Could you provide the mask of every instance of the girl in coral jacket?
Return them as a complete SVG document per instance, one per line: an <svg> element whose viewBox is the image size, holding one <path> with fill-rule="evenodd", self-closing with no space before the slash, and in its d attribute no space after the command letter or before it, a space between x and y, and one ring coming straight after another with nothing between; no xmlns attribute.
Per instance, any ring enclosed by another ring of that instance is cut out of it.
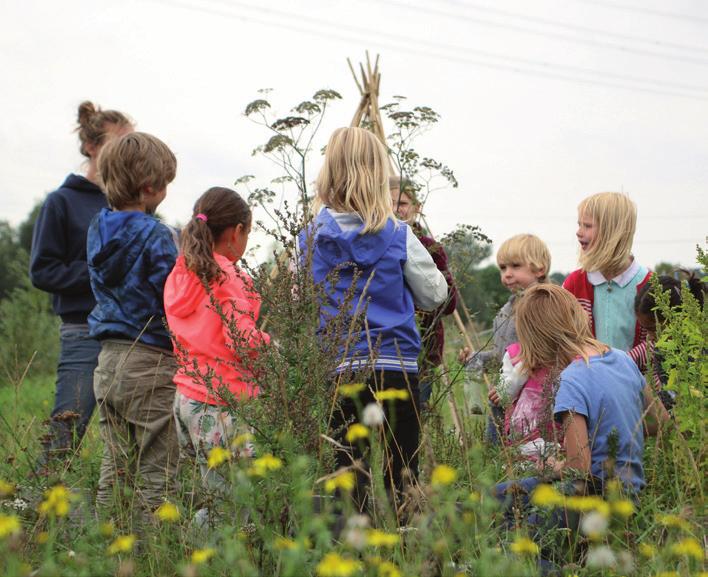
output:
<svg viewBox="0 0 708 577"><path fill-rule="evenodd" d="M593 195L583 200L578 207L578 230L576 235L580 244L580 269L573 272L565 279L563 286L575 296L590 318L592 334L600 341L610 346L627 352L641 370L646 364L646 333L638 323L634 308L634 300L651 276L649 269L637 263L631 253L636 224L636 206L625 194L607 192Z"/></svg>
<svg viewBox="0 0 708 577"><path fill-rule="evenodd" d="M197 459L207 489L223 490L224 481L208 464L209 453L216 447L227 449L235 443L241 456L252 456L252 445L248 442L238 442L237 437L244 440L247 430L227 408L229 403L257 395L258 390L243 358L255 355L258 349L270 342L269 335L256 328L261 299L254 290L249 276L236 265L246 248L251 227L251 212L246 202L234 191L226 188L214 187L202 195L195 204L193 217L181 234L181 254L166 282L164 296L166 316L173 338L180 367L175 377L177 389L174 407L181 452Z"/></svg>

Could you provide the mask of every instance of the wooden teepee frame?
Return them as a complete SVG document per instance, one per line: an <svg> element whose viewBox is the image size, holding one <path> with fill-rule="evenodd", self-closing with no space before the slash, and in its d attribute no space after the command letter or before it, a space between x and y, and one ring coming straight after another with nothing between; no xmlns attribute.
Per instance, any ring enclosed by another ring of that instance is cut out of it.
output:
<svg viewBox="0 0 708 577"><path fill-rule="evenodd" d="M366 51L366 70L361 62L359 66L361 77L361 83L359 80L350 59L346 59L352 75L361 95L360 101L351 123L352 127L359 127L363 124L375 134L376 134L385 145L386 140L378 102L379 91L381 75L379 69L379 55L377 55L374 63L374 67L372 68L368 51Z"/></svg>
<svg viewBox="0 0 708 577"><path fill-rule="evenodd" d="M366 68L363 63L359 64L360 79L357 75L350 59L346 58L348 65L361 96L359 103L350 125L354 127L365 127L371 131L386 145L386 139L379 107L379 92L381 77L379 66L379 55L377 54L372 68L369 53L366 50ZM454 320L466 344L472 350L476 350L469 333L459 313L456 309L453 313ZM455 428L459 437L461 437L461 424L458 410L451 392L447 396ZM398 172L389 154L389 159L393 173ZM443 371L443 377L447 383L447 371ZM467 311L466 307L460 298L463 309Z"/></svg>
<svg viewBox="0 0 708 577"><path fill-rule="evenodd" d="M379 55L377 54L372 68L369 54L366 50L366 69L363 63L359 64L360 79L357 75L350 59L346 58L348 65L361 96L357 109L349 126L354 127L365 127L375 134L388 149L379 106L379 92L381 76L379 69ZM389 154L389 160L392 174L396 174L398 171Z"/></svg>

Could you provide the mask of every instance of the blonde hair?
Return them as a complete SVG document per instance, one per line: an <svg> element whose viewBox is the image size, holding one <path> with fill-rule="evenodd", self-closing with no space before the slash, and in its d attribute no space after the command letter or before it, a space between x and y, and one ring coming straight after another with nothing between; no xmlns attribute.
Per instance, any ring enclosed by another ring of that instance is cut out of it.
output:
<svg viewBox="0 0 708 577"><path fill-rule="evenodd" d="M578 215L580 220L584 217L592 219L595 230L594 240L580 256L579 261L582 269L586 271L602 271L612 273L618 273L622 271L631 255L633 239L636 227L637 212L636 205L625 194L613 192L606 192L593 195L583 200L578 207Z"/></svg>
<svg viewBox="0 0 708 577"><path fill-rule="evenodd" d="M600 352L607 347L595 339L591 332L588 316L576 299L570 292L557 285L545 283L530 287L517 302L514 309L516 329L521 347L520 357L527 375L544 368L562 370L579 356L588 361L588 356L584 349L588 347L597 348Z"/></svg>
<svg viewBox="0 0 708 577"><path fill-rule="evenodd" d="M550 273L551 259L550 251L547 246L541 239L534 235L530 234L519 234L508 239L502 243L498 250L496 258L498 266L505 264L517 263L529 266L533 273L543 273L539 280L544 282Z"/></svg>
<svg viewBox="0 0 708 577"><path fill-rule="evenodd" d="M145 188L150 187L157 191L164 189L176 176L176 158L164 142L149 134L138 132L134 132L109 141L102 149L98 159L98 169L101 181L109 203L112 207L118 209L141 201Z"/></svg>
<svg viewBox="0 0 708 577"><path fill-rule="evenodd" d="M365 129L354 127L336 129L328 141L323 166L316 180L317 195L322 204L338 212L357 213L365 224L361 233L376 232L384 228L389 218L396 220L392 208L388 182L389 176L389 166L386 148L374 134Z"/></svg>

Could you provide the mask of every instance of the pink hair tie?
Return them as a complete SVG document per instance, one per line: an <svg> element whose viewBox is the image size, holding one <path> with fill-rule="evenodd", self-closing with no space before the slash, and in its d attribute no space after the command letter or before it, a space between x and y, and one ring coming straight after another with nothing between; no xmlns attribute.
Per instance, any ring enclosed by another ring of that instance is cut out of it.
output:
<svg viewBox="0 0 708 577"><path fill-rule="evenodd" d="M195 219L200 220L206 223L208 219L206 215L202 213L198 213L195 217Z"/></svg>

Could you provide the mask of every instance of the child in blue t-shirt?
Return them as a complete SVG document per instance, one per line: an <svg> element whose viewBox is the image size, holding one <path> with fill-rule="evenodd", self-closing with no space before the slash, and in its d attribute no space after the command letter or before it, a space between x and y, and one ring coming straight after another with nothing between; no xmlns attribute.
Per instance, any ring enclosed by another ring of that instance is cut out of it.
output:
<svg viewBox="0 0 708 577"><path fill-rule="evenodd" d="M556 459L552 457L545 462L551 473L550 478L581 480L574 486L581 492L602 493L608 476L612 475L621 480L629 493L636 495L644 485L643 461L644 433L654 433L658 424L668 419L668 415L627 353L609 347L593 338L583 309L570 293L555 285L545 284L529 288L515 309L517 331L521 347L521 361L528 372L546 369L560 374L553 410L555 419L562 423L564 435L563 456ZM535 477L497 485L497 496L503 500L513 492L528 495L543 479ZM614 458L613 466L608 468L610 456Z"/></svg>

